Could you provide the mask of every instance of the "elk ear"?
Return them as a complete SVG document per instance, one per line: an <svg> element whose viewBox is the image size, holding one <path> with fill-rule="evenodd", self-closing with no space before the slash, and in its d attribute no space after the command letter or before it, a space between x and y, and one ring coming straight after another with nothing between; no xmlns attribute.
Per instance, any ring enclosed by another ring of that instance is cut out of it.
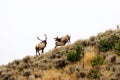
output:
<svg viewBox="0 0 120 80"><path fill-rule="evenodd" d="M58 39L58 36L55 38L53 39Z"/></svg>

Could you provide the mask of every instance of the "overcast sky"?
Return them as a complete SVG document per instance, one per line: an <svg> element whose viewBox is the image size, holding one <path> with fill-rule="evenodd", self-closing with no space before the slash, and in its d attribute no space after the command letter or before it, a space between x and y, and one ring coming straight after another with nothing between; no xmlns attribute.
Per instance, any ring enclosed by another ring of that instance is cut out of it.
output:
<svg viewBox="0 0 120 80"><path fill-rule="evenodd" d="M39 41L35 38L39 35L40 39L44 39L44 35L45 33L48 37L48 43L46 49L45 47L45 52L49 51L49 50L54 48L55 43L53 38L57 36L61 37L62 35L69 34L72 36L71 41L72 43L77 40L80 39L84 39L88 38L93 35L95 35L100 32L103 32L108 29L115 29L117 24L120 24L120 0L0 0L0 65L5 64L12 61L16 59L21 59L26 56L28 55L33 56L35 55L35 46Z"/></svg>

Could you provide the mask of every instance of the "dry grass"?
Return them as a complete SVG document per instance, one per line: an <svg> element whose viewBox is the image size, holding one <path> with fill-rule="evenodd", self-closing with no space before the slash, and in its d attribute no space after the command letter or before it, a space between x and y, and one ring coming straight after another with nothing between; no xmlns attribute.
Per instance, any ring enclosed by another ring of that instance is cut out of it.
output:
<svg viewBox="0 0 120 80"><path fill-rule="evenodd" d="M57 69L59 70L55 69L50 69L43 72L44 76L43 74L41 80L70 80L68 79L74 80L78 80L76 69L77 68L82 68L81 64L83 63L83 60L78 61L80 62L76 62L68 65L62 69ZM84 63L84 65L86 70L88 70L92 69L91 62L91 60L95 57L98 52L98 50L94 47L89 46L89 48L88 46L85 50ZM60 52L63 47L62 48L55 49L57 50L54 49L55 52L59 52L59 49L60 49ZM50 53L46 54L47 55ZM64 48L66 48L65 46ZM53 54L55 54L54 52Z"/></svg>
<svg viewBox="0 0 120 80"><path fill-rule="evenodd" d="M65 45L67 46L58 47L55 49L49 50L49 51L45 53L40 55L39 57L31 56L27 56L21 60L16 60L9 64L4 66L0 66L0 80L6 80L7 78L10 80L29 80L29 78L31 78L30 80L84 80L80 78L86 78L86 80L88 80L92 77L90 76L95 76L95 73L93 73L94 68L96 68L100 70L97 72L101 74L97 77L104 77L106 78L101 80L110 80L111 78L111 76L116 77L115 75L119 70L119 59L117 55L116 56L116 62L115 64L116 66L111 65L110 67L108 66L107 66L111 59L109 56L112 53L116 53L112 50L107 51L109 52L105 52L102 54L103 53L99 51L99 47L95 47L99 45L99 41L104 39L108 39L108 38L112 39L112 36L117 36L119 41L120 37L120 30L117 30L113 31L109 30L104 33L100 33L96 36L91 37L90 39L84 40L79 40L77 41L73 44ZM75 50L75 47L78 45L82 46L84 54L84 59L83 57L79 60L81 61L71 62L67 60L67 56L66 54L71 50ZM109 61L105 63L96 67L92 67L91 62L97 54L98 56L99 54L103 56L105 56L105 61L108 57L110 60L107 60ZM65 62L65 66L59 68L55 67L56 63L54 61L58 59L58 60L62 58ZM25 76L22 74L24 74L28 75L26 74L30 73L29 76ZM114 70L109 70L109 68L114 69L116 70L112 71ZM81 74L85 75L85 77L82 77ZM83 66L83 62L84 64L84 69ZM119 75L119 74L120 73L116 74ZM9 79L12 78L14 79ZM117 78L116 80L118 80ZM116 41L116 38L115 39Z"/></svg>
<svg viewBox="0 0 120 80"><path fill-rule="evenodd" d="M43 72L44 76L43 75L42 80L60 80L60 78L62 75L63 74L58 71L60 70L52 69L51 70L47 70Z"/></svg>
<svg viewBox="0 0 120 80"><path fill-rule="evenodd" d="M85 54L84 59L84 63L85 69L88 68L92 68L91 63L92 59L97 55L93 52L89 52Z"/></svg>
<svg viewBox="0 0 120 80"><path fill-rule="evenodd" d="M94 47L90 46L86 48L84 52L86 52L84 54L84 58L80 61L80 65L82 65L84 62L84 68L87 69L91 69L92 68L91 63L92 59L96 56L97 53L98 55L98 50Z"/></svg>
<svg viewBox="0 0 120 80"><path fill-rule="evenodd" d="M75 70L76 64L77 64L79 63L74 64L76 63L68 65L64 68L62 69L52 69L44 71L43 70L43 75L41 79L42 80L78 80L76 71ZM70 68L73 68L73 72L71 72Z"/></svg>
<svg viewBox="0 0 120 80"><path fill-rule="evenodd" d="M102 73L105 77L107 80L109 80L109 79L113 74L113 72L111 71L103 71L103 73Z"/></svg>

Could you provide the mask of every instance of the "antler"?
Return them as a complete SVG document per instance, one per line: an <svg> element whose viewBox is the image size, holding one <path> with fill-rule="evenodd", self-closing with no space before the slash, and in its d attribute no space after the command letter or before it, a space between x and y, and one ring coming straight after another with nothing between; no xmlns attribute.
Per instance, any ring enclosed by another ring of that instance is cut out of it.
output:
<svg viewBox="0 0 120 80"><path fill-rule="evenodd" d="M41 41L43 41L38 37L37 35L37 39Z"/></svg>
<svg viewBox="0 0 120 80"><path fill-rule="evenodd" d="M44 34L45 38L46 41L47 39L47 38L46 34Z"/></svg>
<svg viewBox="0 0 120 80"><path fill-rule="evenodd" d="M58 39L58 36L54 38L54 39Z"/></svg>

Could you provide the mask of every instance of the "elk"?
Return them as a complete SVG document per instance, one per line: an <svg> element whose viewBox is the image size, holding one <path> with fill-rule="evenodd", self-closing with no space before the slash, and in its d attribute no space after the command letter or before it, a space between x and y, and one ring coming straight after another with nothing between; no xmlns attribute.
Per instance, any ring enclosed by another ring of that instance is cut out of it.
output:
<svg viewBox="0 0 120 80"><path fill-rule="evenodd" d="M43 54L44 52L44 48L46 47L47 41L47 37L45 33L44 37L45 35L45 40L41 40L38 36L37 39L41 41L40 43L36 44L35 48L36 52L36 57L38 52L40 56L40 52L39 52L41 49Z"/></svg>
<svg viewBox="0 0 120 80"><path fill-rule="evenodd" d="M63 36L60 38L58 38L58 36L55 38L54 38L56 42L55 43L55 48L58 46L63 46L67 43L70 43L71 36L67 34L68 35Z"/></svg>
<svg viewBox="0 0 120 80"><path fill-rule="evenodd" d="M70 40L71 36L67 34L68 35L66 35L62 37L61 36L61 41L65 42L68 43L66 42L70 43Z"/></svg>

